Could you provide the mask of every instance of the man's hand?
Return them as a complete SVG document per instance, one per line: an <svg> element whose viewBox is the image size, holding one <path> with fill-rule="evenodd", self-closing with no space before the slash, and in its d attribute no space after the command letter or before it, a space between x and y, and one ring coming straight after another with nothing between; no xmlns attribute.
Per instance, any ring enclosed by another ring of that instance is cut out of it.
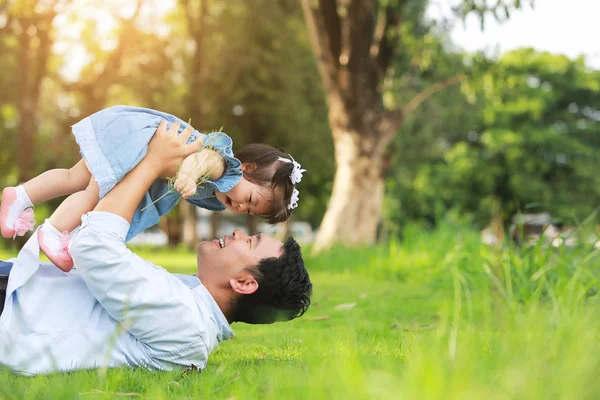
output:
<svg viewBox="0 0 600 400"><path fill-rule="evenodd" d="M167 121L162 121L159 125L156 132L150 142L145 159L148 164L154 168L158 177L174 177L182 164L185 158L196 153L201 147L203 143L202 138L198 138L193 143L187 144L187 143L194 129L190 126L186 127L178 136L178 131L180 127L180 123L173 123L167 131Z"/></svg>
<svg viewBox="0 0 600 400"><path fill-rule="evenodd" d="M154 181L158 178L164 176L174 176L179 168L184 158L197 152L203 143L200 139L189 145L185 145L192 132L191 128L185 130L178 136L179 123L174 123L167 132L166 128L167 122L161 122L154 136L149 144L147 153L143 160L117 184L96 206L95 211L109 212L122 217L130 223L138 205Z"/></svg>

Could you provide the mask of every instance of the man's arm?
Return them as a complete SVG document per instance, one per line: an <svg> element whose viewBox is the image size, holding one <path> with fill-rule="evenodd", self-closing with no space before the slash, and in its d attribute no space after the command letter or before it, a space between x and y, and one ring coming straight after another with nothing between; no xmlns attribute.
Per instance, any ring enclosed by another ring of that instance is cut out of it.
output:
<svg viewBox="0 0 600 400"><path fill-rule="evenodd" d="M171 168L176 170L178 158L194 148L186 149L181 155L181 148L169 147L171 142L178 146L174 136L166 136L163 125L161 133L148 149L147 157L102 199L94 211L83 216L81 228L71 240L70 249L76 267L90 291L106 311L130 333L147 346L148 354L154 358L180 363L189 358L201 363L205 357L203 336L203 320L191 291L184 290L181 282L161 268L156 267L132 253L125 245L125 238L129 228L129 222L140 200L153 181Z"/></svg>
<svg viewBox="0 0 600 400"><path fill-rule="evenodd" d="M204 334L206 327L204 316L200 313L193 294L183 283L163 269L155 266L135 254L125 246L124 239L129 228L127 221L119 216L105 212L92 212L83 216L81 228L74 236L70 245L71 254L78 272L91 293L112 318L119 322L123 330L130 333L146 346L145 350L150 357L182 364L181 359L187 357L195 359L194 364L201 362L205 356Z"/></svg>

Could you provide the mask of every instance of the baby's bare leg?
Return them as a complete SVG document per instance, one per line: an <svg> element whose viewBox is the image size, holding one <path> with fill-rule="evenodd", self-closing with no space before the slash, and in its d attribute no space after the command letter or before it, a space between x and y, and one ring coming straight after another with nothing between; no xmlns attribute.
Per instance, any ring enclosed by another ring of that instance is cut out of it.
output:
<svg viewBox="0 0 600 400"><path fill-rule="evenodd" d="M86 166L84 160L80 160L75 166L69 169L55 169L47 171L25 183L24 188L32 203L37 204L48 200L82 191L87 187L90 182L91 175Z"/></svg>
<svg viewBox="0 0 600 400"><path fill-rule="evenodd" d="M89 183L86 189L73 194L65 199L52 215L49 219L50 223L61 232L69 232L76 228L80 223L82 215L93 210L99 201L99 188L97 183L93 177L87 182Z"/></svg>

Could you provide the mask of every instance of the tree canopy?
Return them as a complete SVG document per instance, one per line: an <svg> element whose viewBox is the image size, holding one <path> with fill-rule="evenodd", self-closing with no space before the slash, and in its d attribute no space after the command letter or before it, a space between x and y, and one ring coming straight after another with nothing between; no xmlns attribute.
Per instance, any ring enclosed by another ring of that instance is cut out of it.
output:
<svg viewBox="0 0 600 400"><path fill-rule="evenodd" d="M446 24L425 19L426 1L372 1L371 47L364 50L358 40L355 50L386 66L387 74L374 68L371 100L352 90L363 86L358 60L337 58L336 82L347 85L336 104L318 71L323 58L314 55L310 27L300 1L273 0L178 0L170 8L149 0L98 3L79 0L0 0L0 68L0 139L0 185L13 185L46 169L70 166L80 157L69 127L81 118L110 105L122 103L155 108L177 115L204 131L222 128L234 138L234 150L249 142L265 142L285 149L308 170L299 186L300 200L294 219L307 221L318 229L327 208L341 154L333 141L349 132L359 149L354 176L378 206L385 226L400 226L413 219L434 223L443 211L454 210L483 226L498 215L506 222L519 210L547 211L568 223L589 216L600 202L599 162L600 132L600 72L586 66L585 61L528 49L515 50L497 59L462 52L449 40ZM362 18L354 8L324 9L337 12L339 27L333 14L322 20L329 36L346 25L356 30L340 32L352 39L363 27L352 24ZM344 202L332 201L335 206L347 203L349 208L340 214L345 222L376 219L369 233L377 232L379 216L360 206L360 196L349 195ZM490 9L474 8L479 2L464 1L456 11L457 18L470 12L489 16ZM385 142L368 141L380 134L367 119L380 123L389 122ZM510 15L517 2L504 1L495 9L500 19ZM376 189L367 183L381 178L381 206ZM332 105L345 113L349 120L331 115ZM399 116L401 124L384 119ZM330 0L308 4L337 4ZM49 202L47 212L59 203ZM332 41L333 51L343 51ZM363 121L355 126L347 121Z"/></svg>

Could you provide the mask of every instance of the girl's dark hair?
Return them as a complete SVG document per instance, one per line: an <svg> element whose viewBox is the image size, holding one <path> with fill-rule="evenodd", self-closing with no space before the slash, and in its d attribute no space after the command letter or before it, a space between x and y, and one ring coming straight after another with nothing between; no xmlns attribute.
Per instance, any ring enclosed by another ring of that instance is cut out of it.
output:
<svg viewBox="0 0 600 400"><path fill-rule="evenodd" d="M252 172L244 172L244 177L248 180L263 187L270 188L273 194L272 199L273 204L268 214L263 216L266 218L268 223L273 224L286 221L292 215L292 210L288 208L294 188L290 177L293 170L293 163L277 160L280 157L291 160L289 156L281 151L265 144L248 144L234 154L243 163L253 164L256 166Z"/></svg>

